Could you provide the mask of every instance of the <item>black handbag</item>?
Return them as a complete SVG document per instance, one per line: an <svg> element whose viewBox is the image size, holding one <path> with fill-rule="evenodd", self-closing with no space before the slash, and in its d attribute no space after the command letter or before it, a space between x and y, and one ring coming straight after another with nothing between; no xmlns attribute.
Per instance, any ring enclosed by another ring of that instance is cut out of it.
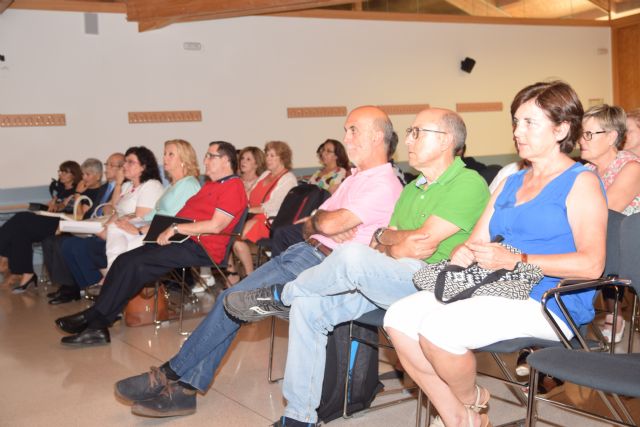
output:
<svg viewBox="0 0 640 427"><path fill-rule="evenodd" d="M418 289L432 291L439 301L446 304L475 296L497 296L511 299L522 300L528 299L532 287L540 281L543 277L542 269L538 265L518 262L513 270L501 269L493 271L485 269L473 264L466 268L452 264L448 260L433 264L428 264L416 272L413 277L414 284ZM521 253L515 248L505 244L502 245L513 253Z"/></svg>

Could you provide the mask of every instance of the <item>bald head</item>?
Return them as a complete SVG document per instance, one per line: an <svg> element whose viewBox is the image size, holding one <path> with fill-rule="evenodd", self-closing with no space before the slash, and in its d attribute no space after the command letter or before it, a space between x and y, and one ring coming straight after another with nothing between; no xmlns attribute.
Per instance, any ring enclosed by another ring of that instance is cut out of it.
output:
<svg viewBox="0 0 640 427"><path fill-rule="evenodd" d="M453 153L454 153L460 150L465 146L466 136L467 135L466 126L459 114L451 110L442 108L430 108L422 111L418 114L414 122L415 123L432 123L436 125L439 130L446 133L451 139L451 148ZM422 127L420 124L418 127Z"/></svg>
<svg viewBox="0 0 640 427"><path fill-rule="evenodd" d="M345 123L345 134L344 141L350 160L359 168L363 170L383 164L387 162L387 152L393 133L393 127L389 118L385 112L378 108L373 106L363 106L355 109L349 114Z"/></svg>
<svg viewBox="0 0 640 427"><path fill-rule="evenodd" d="M118 171L124 164L125 158L124 154L120 153L114 153L108 157L106 164L105 173L105 177L107 181L111 181L115 180Z"/></svg>

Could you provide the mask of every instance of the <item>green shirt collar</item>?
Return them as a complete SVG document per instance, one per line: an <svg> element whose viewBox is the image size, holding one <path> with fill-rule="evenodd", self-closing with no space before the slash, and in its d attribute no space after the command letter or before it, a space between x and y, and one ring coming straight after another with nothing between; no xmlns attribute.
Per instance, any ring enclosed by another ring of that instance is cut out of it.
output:
<svg viewBox="0 0 640 427"><path fill-rule="evenodd" d="M438 183L442 185L446 185L452 180L466 167L465 163L461 159L461 158L456 156L454 160L450 166L445 170L443 174L430 184ZM421 188L428 182L425 176L421 173L415 183L417 187Z"/></svg>

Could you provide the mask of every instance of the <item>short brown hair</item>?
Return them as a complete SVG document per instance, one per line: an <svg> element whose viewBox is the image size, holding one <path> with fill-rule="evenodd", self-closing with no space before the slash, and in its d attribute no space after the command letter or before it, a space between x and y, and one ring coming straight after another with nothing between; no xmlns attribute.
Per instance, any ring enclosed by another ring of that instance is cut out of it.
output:
<svg viewBox="0 0 640 427"><path fill-rule="evenodd" d="M292 168L292 152L288 144L282 141L271 141L266 143L264 150L265 154L269 150L274 150L282 162L285 168L289 170Z"/></svg>
<svg viewBox="0 0 640 427"><path fill-rule="evenodd" d="M238 155L238 161L241 162L242 156L246 153L250 153L253 157L256 163L256 173L259 177L266 169L265 154L260 148L253 146L243 148Z"/></svg>
<svg viewBox="0 0 640 427"><path fill-rule="evenodd" d="M567 83L560 81L552 81L550 82L537 82L520 90L513 100L511 106L511 115L513 119L518 108L523 104L531 100L535 100L536 105L542 109L550 120L557 126L565 122L569 124L569 131L564 139L558 141L562 153L570 153L574 148L582 133L582 118L584 111L581 103L576 93Z"/></svg>

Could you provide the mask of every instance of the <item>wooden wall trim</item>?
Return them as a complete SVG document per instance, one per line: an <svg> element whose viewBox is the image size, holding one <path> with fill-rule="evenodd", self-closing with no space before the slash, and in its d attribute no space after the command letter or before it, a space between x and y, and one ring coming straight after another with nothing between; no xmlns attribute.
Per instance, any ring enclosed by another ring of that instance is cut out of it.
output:
<svg viewBox="0 0 640 427"><path fill-rule="evenodd" d="M144 112L128 112L128 120L130 124L162 123L177 122L202 122L202 112L199 110L192 110L190 111L166 111Z"/></svg>
<svg viewBox="0 0 640 427"><path fill-rule="evenodd" d="M384 111L388 115L413 115L417 114L421 111L426 109L431 106L428 104L398 104L396 105L377 105L377 107Z"/></svg>
<svg viewBox="0 0 640 427"><path fill-rule="evenodd" d="M458 113L473 112L490 112L503 111L503 102L477 102L473 103L456 103L456 110Z"/></svg>
<svg viewBox="0 0 640 427"><path fill-rule="evenodd" d="M347 110L346 106L319 106L315 107L287 107L287 117L291 119L294 118L309 118L332 117L343 117L347 115Z"/></svg>
<svg viewBox="0 0 640 427"><path fill-rule="evenodd" d="M11 115L4 114L0 114L0 127L32 127L55 126L66 126L66 118L65 114L9 114Z"/></svg>

